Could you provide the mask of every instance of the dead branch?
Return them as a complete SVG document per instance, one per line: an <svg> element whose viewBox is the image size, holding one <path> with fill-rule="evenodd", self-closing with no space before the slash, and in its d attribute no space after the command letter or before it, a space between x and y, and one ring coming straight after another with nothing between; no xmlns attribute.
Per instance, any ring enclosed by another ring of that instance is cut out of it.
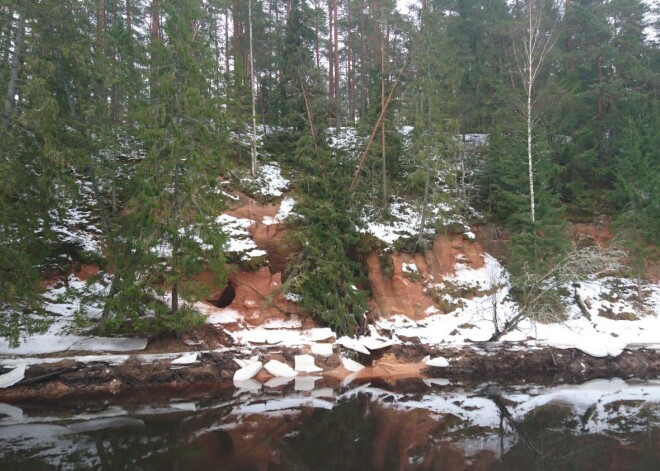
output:
<svg viewBox="0 0 660 471"><path fill-rule="evenodd" d="M354 173L352 181L349 187L349 191L353 190L357 182L357 179L365 163L369 150L382 121L393 96L397 86L406 68L412 53L409 52L399 73L387 98L387 99L382 107L381 112L373 128L364 150L357 168Z"/></svg>

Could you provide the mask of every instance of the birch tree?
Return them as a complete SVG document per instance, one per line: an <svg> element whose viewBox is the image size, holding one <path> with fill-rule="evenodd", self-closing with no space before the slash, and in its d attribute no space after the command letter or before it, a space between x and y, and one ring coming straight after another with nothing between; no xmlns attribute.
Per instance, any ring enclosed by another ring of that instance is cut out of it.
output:
<svg viewBox="0 0 660 471"><path fill-rule="evenodd" d="M249 20L249 38L250 70L250 81L252 110L252 125L251 148L251 176L256 178L257 172L257 161L256 138L256 99L255 88L254 65L253 38L252 19L252 0L249 0L248 10Z"/></svg>
<svg viewBox="0 0 660 471"><path fill-rule="evenodd" d="M534 158L533 135L536 118L535 99L537 81L544 62L556 42L555 23L548 30L544 29L543 16L548 4L551 8L553 0L526 0L526 9L524 21L513 41L513 50L520 82L524 92L525 102L520 111L526 123L530 213L532 223L536 223L534 176Z"/></svg>

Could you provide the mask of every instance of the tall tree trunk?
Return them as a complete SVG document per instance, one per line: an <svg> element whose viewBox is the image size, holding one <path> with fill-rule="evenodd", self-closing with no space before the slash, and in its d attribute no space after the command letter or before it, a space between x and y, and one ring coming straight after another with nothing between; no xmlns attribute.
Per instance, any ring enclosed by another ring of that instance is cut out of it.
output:
<svg viewBox="0 0 660 471"><path fill-rule="evenodd" d="M531 38L528 57L528 76L527 99L527 143L528 163L530 202L531 223L536 223L535 208L534 182L533 173L532 142L532 96L534 80L534 75L533 71L534 65L534 58L532 53L533 49L532 44ZM532 21L531 0L528 2L529 34L532 35Z"/></svg>
<svg viewBox="0 0 660 471"><path fill-rule="evenodd" d="M19 16L15 35L13 56L11 62L10 75L7 90L7 94L4 109L4 127L6 131L10 131L12 117L15 105L16 96L18 89L19 72L21 60L25 29L25 20L23 16Z"/></svg>
<svg viewBox="0 0 660 471"><path fill-rule="evenodd" d="M314 24L315 28L315 55L316 67L320 69L320 45L319 22L319 5L318 0L314 0L315 18Z"/></svg>
<svg viewBox="0 0 660 471"><path fill-rule="evenodd" d="M428 205L430 185L430 181L431 169L427 167L426 171L425 180L424 192L422 206L422 210L419 233L418 239L418 243L421 249L424 242L424 234L426 227L426 222L428 209ZM426 154L430 156L431 149L429 147Z"/></svg>
<svg viewBox="0 0 660 471"><path fill-rule="evenodd" d="M338 25L338 11L337 0L333 0L333 14L334 36L333 42L334 58L334 78L335 82L334 89L334 99L335 103L334 106L335 124L337 129L339 129L341 125L340 118L340 109L338 101L339 93L340 74L339 61Z"/></svg>
<svg viewBox="0 0 660 471"><path fill-rule="evenodd" d="M131 85L126 90L126 99L125 112L128 117L131 109L131 101L133 97L133 92L132 87L133 83L132 79L134 68L134 58L132 54L133 48L132 44L133 40L132 21L132 8L130 0L125 0L126 16L127 39L129 55L127 66L131 77Z"/></svg>
<svg viewBox="0 0 660 471"><path fill-rule="evenodd" d="M355 96L354 87L354 68L352 50L352 31L351 18L352 14L351 9L351 1L347 0L347 40L346 42L347 46L346 50L347 54L347 89L348 111L348 120L351 127L355 122L355 105L354 100Z"/></svg>
<svg viewBox="0 0 660 471"><path fill-rule="evenodd" d="M106 5L105 0L96 0L96 26L95 49L96 63L99 68L100 73L106 64L104 47L105 48L106 11ZM107 115L107 94L105 88L105 84L106 76L99 74L100 78L96 83L94 88L98 106L99 106L104 116Z"/></svg>
<svg viewBox="0 0 660 471"><path fill-rule="evenodd" d="M364 119L366 113L367 105L366 88L367 90L366 79L366 41L367 39L365 31L365 24L364 6L361 6L359 15L360 19L359 27L360 45L360 120Z"/></svg>
<svg viewBox="0 0 660 471"><path fill-rule="evenodd" d="M151 0L151 16L150 37L152 44L160 38L161 31L160 22L160 9L159 0Z"/></svg>
<svg viewBox="0 0 660 471"><path fill-rule="evenodd" d="M129 34L129 38L132 38L132 20L131 5L130 0L126 0L125 2L126 14L126 27Z"/></svg>
<svg viewBox="0 0 660 471"><path fill-rule="evenodd" d="M541 30L541 21L543 13L544 0L527 0L527 23L521 33L520 39L514 39L513 44L514 52L526 100L523 113L527 130L527 151L528 167L530 214L532 223L536 223L533 151L533 97L536 92L535 84L543 63L556 41L554 33L554 24L550 32Z"/></svg>
<svg viewBox="0 0 660 471"><path fill-rule="evenodd" d="M106 7L105 0L97 0L97 10L96 39L96 43L97 53L103 50L104 44L104 37L106 26L106 13L105 11Z"/></svg>
<svg viewBox="0 0 660 471"><path fill-rule="evenodd" d="M333 15L332 0L328 0L328 39L327 43L328 55L328 90L329 114L328 118L331 125L335 115L335 81L334 77L335 71L334 66L335 66L333 50Z"/></svg>
<svg viewBox="0 0 660 471"><path fill-rule="evenodd" d="M157 77L161 74L158 69L160 67L158 55L158 49L161 35L160 24L160 9L159 0L151 0L151 18L150 33L151 55L150 85L151 101L152 105L157 104L157 96L155 92L159 81Z"/></svg>
<svg viewBox="0 0 660 471"><path fill-rule="evenodd" d="M226 103L229 103L231 95L230 92L230 80L231 76L230 71L229 34L229 9L227 6L225 9L225 26L224 31L225 47L224 51L225 61L225 81Z"/></svg>
<svg viewBox="0 0 660 471"><path fill-rule="evenodd" d="M385 116L383 113L383 118L381 121L381 144L382 166L382 204L385 211L388 209L387 174L386 143L386 133ZM381 28L381 45L380 49L381 63L381 110L385 110L385 30L384 9L381 13L381 19L382 23Z"/></svg>
<svg viewBox="0 0 660 471"><path fill-rule="evenodd" d="M532 62L530 58L529 71L529 81L527 91L527 143L529 188L530 198L530 210L532 223L536 223L534 186L533 169L532 142L532 90L533 83L532 74Z"/></svg>
<svg viewBox="0 0 660 471"><path fill-rule="evenodd" d="M171 309L173 313L177 313L179 308L179 263L181 239L179 232L180 201L181 201L180 193L181 191L182 165L178 157L175 167L173 195L173 222L175 226L174 235L174 239L172 245L172 259L171 264L174 275L174 279L171 290Z"/></svg>
<svg viewBox="0 0 660 471"><path fill-rule="evenodd" d="M308 96L306 92L304 84L304 80L299 68L297 69L300 84L302 96L303 96L304 102L310 128L310 131L316 155L318 155L318 147L316 134L316 130L314 122L313 115L309 101Z"/></svg>
<svg viewBox="0 0 660 471"><path fill-rule="evenodd" d="M250 83L252 107L252 127L251 150L251 173L252 177L256 177L257 173L257 161L256 138L256 102L254 78L254 67L253 44L252 15L252 0L249 0L248 10L249 8L249 34L250 74Z"/></svg>

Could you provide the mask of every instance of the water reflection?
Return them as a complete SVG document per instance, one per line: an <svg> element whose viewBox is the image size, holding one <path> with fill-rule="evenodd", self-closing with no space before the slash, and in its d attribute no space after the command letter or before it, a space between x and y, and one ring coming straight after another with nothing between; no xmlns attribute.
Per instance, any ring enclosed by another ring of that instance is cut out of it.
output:
<svg viewBox="0 0 660 471"><path fill-rule="evenodd" d="M0 405L0 461L3 469L39 470L44 469L109 469L360 470L479 470L660 469L660 380L648 381L611 379L570 386L506 385L480 385L472 389L444 381L408 382L395 387L365 384L352 388L332 389L319 380L297 391L293 383L280 385L279 389L250 387L220 390L204 398L157 401L147 405L123 402L53 407Z"/></svg>

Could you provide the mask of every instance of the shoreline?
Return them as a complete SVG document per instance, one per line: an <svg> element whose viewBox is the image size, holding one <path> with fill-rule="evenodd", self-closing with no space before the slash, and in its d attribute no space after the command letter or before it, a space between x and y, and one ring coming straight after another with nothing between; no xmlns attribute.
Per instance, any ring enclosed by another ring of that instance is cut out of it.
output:
<svg viewBox="0 0 660 471"><path fill-rule="evenodd" d="M312 389L316 380L341 387L349 384L374 381L390 383L413 379L443 379L473 383L522 382L562 383L575 384L602 377L647 378L660 376L660 352L655 349L626 349L619 356L596 358L574 348L530 347L515 343L476 343L457 347L399 344L375 351L370 355L341 351L336 347L328 357L315 356L315 364L323 370L313 374L298 373L297 379L307 378ZM4 364L32 362L21 382L0 391L0 403L39 402L86 397L93 398L127 396L147 390L167 390L174 394L209 389L237 388L232 381L234 372L240 368L233 359L258 354L260 361L278 360L293 366L295 356L309 352L303 347L270 347L238 348L198 351L197 361L187 365L173 365L171 360L194 351L162 354L89 355L57 358L5 359ZM264 385L274 390L285 389L291 379L275 378L263 370L251 380L257 386ZM347 371L342 365L341 356L349 356L366 367L358 372ZM450 365L444 368L427 366L422 360L429 356L446 358Z"/></svg>

